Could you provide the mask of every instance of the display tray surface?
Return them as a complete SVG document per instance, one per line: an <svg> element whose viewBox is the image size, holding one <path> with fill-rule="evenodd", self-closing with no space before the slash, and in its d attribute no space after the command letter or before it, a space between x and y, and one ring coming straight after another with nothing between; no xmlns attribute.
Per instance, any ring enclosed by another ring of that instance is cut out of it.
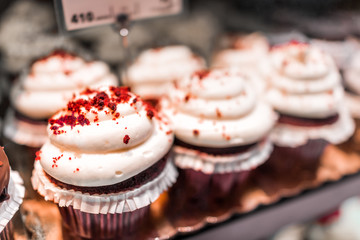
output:
<svg viewBox="0 0 360 240"><path fill-rule="evenodd" d="M329 145L322 156L320 166L316 174L309 174L305 172L296 174L275 175L270 172L262 172L256 169L241 198L235 192L232 204L217 209L213 211L198 211L194 209L173 213L175 206L170 202L168 194L164 194L151 206L151 222L147 229L143 229L136 238L143 239L167 239L171 238L180 239L239 239L239 235L243 239L256 239L269 236L281 227L293 223L309 220L334 209L344 200L360 193L360 155L347 149L345 145L338 147ZM28 194L28 198L24 202L21 209L22 217L26 231L18 225L15 239L23 239L36 236L32 239L69 239L68 232L62 230L61 219L56 205L50 202L45 202L41 197L34 194ZM164 205L170 206L165 210L160 206Z"/></svg>

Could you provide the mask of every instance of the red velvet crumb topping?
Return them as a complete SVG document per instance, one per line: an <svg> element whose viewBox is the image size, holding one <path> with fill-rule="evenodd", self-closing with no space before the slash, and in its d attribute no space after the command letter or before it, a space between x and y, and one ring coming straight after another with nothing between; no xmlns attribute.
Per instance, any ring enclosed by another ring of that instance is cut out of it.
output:
<svg viewBox="0 0 360 240"><path fill-rule="evenodd" d="M39 161L40 159L41 161L40 153L41 155L41 151L40 150L36 152L35 155L36 155L35 160Z"/></svg>
<svg viewBox="0 0 360 240"><path fill-rule="evenodd" d="M123 142L126 144L128 144L130 139L129 135L125 135L123 139Z"/></svg>
<svg viewBox="0 0 360 240"><path fill-rule="evenodd" d="M207 77L211 72L210 70L200 70L198 71L197 71L193 73L193 77L198 77L199 79L200 80L201 80Z"/></svg>
<svg viewBox="0 0 360 240"><path fill-rule="evenodd" d="M77 125L81 125L82 126L90 124L90 120L85 117L86 112L88 112L93 108L99 110L103 110L107 107L110 111L107 114L111 113L116 118L120 117L120 113L116 113L117 108L117 104L122 103L127 103L131 98L128 87L110 87L111 95L110 93L110 97L106 92L87 89L80 93L80 95L89 95L94 94L96 95L87 100L85 99L80 99L74 100L69 102L66 109L68 114L60 116L56 119L49 119L50 129L54 131L52 132L56 135L63 133L65 131L59 129L64 126L71 126L71 129ZM94 122L98 122L98 116L95 115ZM92 110L91 113L97 114L97 111ZM148 109L148 116L153 116L153 113L149 113Z"/></svg>

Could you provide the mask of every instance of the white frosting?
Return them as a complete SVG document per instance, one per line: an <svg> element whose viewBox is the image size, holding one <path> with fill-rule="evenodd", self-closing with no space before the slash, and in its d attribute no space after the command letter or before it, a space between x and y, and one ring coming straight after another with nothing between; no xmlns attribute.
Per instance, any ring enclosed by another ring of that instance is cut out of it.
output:
<svg viewBox="0 0 360 240"><path fill-rule="evenodd" d="M263 59L268 53L269 49L269 45L267 40L262 34L256 33L251 33L253 34L236 36L235 39L228 37L227 40L232 42L225 45L232 45L232 48L223 49L214 55L212 66L217 67L231 67L246 68L250 67L256 69L258 61Z"/></svg>
<svg viewBox="0 0 360 240"><path fill-rule="evenodd" d="M348 66L345 67L344 72L344 78L346 87L347 87L354 92L359 95L360 95L360 51L356 51L358 52L354 53Z"/></svg>
<svg viewBox="0 0 360 240"><path fill-rule="evenodd" d="M193 54L190 49L184 46L169 46L157 49L150 49L143 52L137 59L127 70L123 76L123 80L126 85L130 86L135 93L145 98L157 98L167 94L169 84L186 76L197 70L202 69L205 65L205 61L201 58Z"/></svg>
<svg viewBox="0 0 360 240"><path fill-rule="evenodd" d="M258 141L266 135L273 126L276 120L276 116L269 105L257 101L255 92L245 79L245 74L233 69L229 70L215 70L196 73L180 82L170 92L170 102L162 101L164 111L168 114L172 122L176 137L183 141L197 146L216 147L225 147L246 145Z"/></svg>
<svg viewBox="0 0 360 240"><path fill-rule="evenodd" d="M139 99L134 105L133 100L139 98L135 95L126 91L122 95L129 95L130 100L116 103L116 111L111 112L107 106L100 110L93 106L86 109L81 106L81 114L89 120L89 124L71 126L67 125L54 130L53 127L60 126L59 124L48 125L49 140L41 149L41 166L48 174L62 182L78 186L105 186L121 182L141 172L151 166L163 157L170 149L173 137L165 123L157 117L150 119L147 115L147 106ZM71 101L92 100L97 92L89 94L81 94ZM50 121L58 119L62 116L71 116L72 112L65 109L52 117ZM112 98L116 98L113 91L106 88L99 88ZM60 159L54 163L54 157ZM56 131L64 131L58 135ZM125 136L129 137L127 142Z"/></svg>
<svg viewBox="0 0 360 240"><path fill-rule="evenodd" d="M336 113L343 98L343 92L338 71L331 57L315 47L305 44L294 42L278 46L271 50L269 57L261 63L261 71L264 78L268 81L269 87L266 98L273 106L277 110L283 113L301 117L322 118L330 116Z"/></svg>
<svg viewBox="0 0 360 240"><path fill-rule="evenodd" d="M29 73L25 72L15 84L11 91L11 101L13 106L21 113L33 119L41 119L48 118L53 115L56 111L66 106L67 101L72 97L74 92L82 90L88 87L93 87L113 85L117 85L117 78L110 71L107 65L102 62L86 62L81 58L74 56L54 53L46 58L39 60L32 65Z"/></svg>

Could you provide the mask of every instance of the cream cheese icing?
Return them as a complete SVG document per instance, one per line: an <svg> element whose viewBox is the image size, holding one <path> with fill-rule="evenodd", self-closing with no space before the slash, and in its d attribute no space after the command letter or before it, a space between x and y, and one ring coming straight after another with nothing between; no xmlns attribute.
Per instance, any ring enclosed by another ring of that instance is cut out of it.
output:
<svg viewBox="0 0 360 240"><path fill-rule="evenodd" d="M166 122L158 116L151 106L145 103L136 95L130 92L124 87L120 88L112 87L103 87L98 90L87 90L77 95L68 103L67 107L56 114L49 120L48 131L49 139L43 146L38 155L38 159L45 172L59 181L76 186L104 186L119 183L136 175L154 164L168 153L173 141L173 135Z"/></svg>
<svg viewBox="0 0 360 240"><path fill-rule="evenodd" d="M149 49L140 54L136 60L127 70L123 76L123 80L126 85L129 85L134 92L145 98L157 98L166 94L172 82L176 81L189 74L204 67L206 62L201 57L197 56L186 46L175 45L166 47Z"/></svg>
<svg viewBox="0 0 360 240"><path fill-rule="evenodd" d="M232 38L230 37L226 38L226 40L224 44L226 48L220 51L214 55L213 62L212 66L217 67L241 67L239 68L248 67L257 68L257 64L259 60L263 59L268 53L269 49L269 45L266 37L259 33L252 33L252 34L236 36Z"/></svg>
<svg viewBox="0 0 360 240"><path fill-rule="evenodd" d="M261 70L263 77L269 82L269 88L266 97L276 110L282 113L300 117L315 118L324 118L336 114L343 100L343 90L341 85L340 76L335 64L330 55L311 45L294 41L292 42L274 47L271 51L268 58L261 63Z"/></svg>
<svg viewBox="0 0 360 240"><path fill-rule="evenodd" d="M239 146L253 143L258 141L264 137L272 128L276 120L276 115L268 104L258 101L255 91L246 79L246 74L234 69L215 69L210 71L206 70L197 72L177 83L171 90L169 96L169 101L165 100L162 101L162 106L164 110L169 116L173 125L176 137L185 142L191 144L198 146L223 148L233 146Z"/></svg>
<svg viewBox="0 0 360 240"><path fill-rule="evenodd" d="M105 63L97 61L87 62L83 59L77 56L61 51L55 51L47 57L40 59L33 63L29 72L25 72L15 84L11 91L11 101L16 110L24 115L34 119L41 119L48 118L53 115L56 111L66 106L67 101L72 98L74 92L83 90L87 87L93 87L113 85L117 85L117 78L110 71L108 67Z"/></svg>

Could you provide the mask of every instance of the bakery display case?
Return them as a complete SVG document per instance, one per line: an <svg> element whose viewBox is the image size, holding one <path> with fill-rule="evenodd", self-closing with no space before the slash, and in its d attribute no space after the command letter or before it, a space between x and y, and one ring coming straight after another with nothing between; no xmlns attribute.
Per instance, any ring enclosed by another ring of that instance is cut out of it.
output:
<svg viewBox="0 0 360 240"><path fill-rule="evenodd" d="M104 1L101 5L98 1L40 0L3 1L0 5L0 112L1 140L19 189L16 194L20 211L13 211L11 235L4 226L4 239L247 239L271 239L283 226L313 221L337 209L345 199L359 195L360 173L360 83L357 77L360 67L360 4L351 0L312 1L302 0L211 1L199 0ZM25 188L24 201L20 201L22 184ZM0 213L0 227L4 225Z"/></svg>

